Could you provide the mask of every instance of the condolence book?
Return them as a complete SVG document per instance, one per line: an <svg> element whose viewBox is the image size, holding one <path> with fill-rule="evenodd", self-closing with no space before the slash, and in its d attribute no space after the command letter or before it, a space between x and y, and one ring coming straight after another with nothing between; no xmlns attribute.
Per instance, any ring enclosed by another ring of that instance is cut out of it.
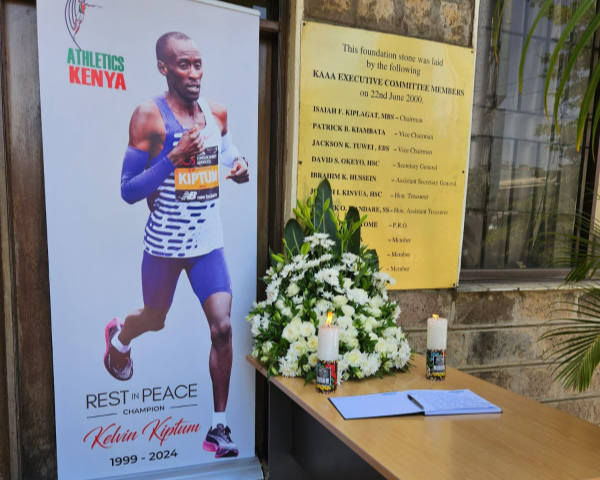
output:
<svg viewBox="0 0 600 480"><path fill-rule="evenodd" d="M453 415L472 414L501 413L501 408L487 401L469 390L411 390L376 394L333 398L329 399L345 420L417 414L434 415Z"/></svg>

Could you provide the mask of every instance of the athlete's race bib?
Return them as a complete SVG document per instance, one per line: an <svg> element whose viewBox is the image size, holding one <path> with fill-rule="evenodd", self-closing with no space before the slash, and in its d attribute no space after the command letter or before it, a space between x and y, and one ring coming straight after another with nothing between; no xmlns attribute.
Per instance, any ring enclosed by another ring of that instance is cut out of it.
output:
<svg viewBox="0 0 600 480"><path fill-rule="evenodd" d="M218 156L218 146L208 147L201 153L183 162L174 172L175 178L175 186L176 200L182 202L203 202L217 199L219 195Z"/></svg>

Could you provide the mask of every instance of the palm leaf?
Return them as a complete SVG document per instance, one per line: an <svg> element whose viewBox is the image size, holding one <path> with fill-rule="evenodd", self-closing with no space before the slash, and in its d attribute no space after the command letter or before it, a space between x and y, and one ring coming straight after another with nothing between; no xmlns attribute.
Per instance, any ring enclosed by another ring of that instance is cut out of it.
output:
<svg viewBox="0 0 600 480"><path fill-rule="evenodd" d="M523 75L525 60L529 46L535 30L539 22L553 4L553 0L546 0L540 9L531 27L525 42L522 52L519 68L519 91L522 92L523 88ZM496 58L497 60L497 53Z"/></svg>
<svg viewBox="0 0 600 480"><path fill-rule="evenodd" d="M559 310L577 315L588 313L591 318L557 318L545 323L553 327L540 336L540 340L547 339L553 339L557 340L554 344L550 345L542 356L551 360L551 365L555 366L554 371L556 380L560 382L565 389L572 389L581 392L589 388L594 372L600 363L600 284L585 288L585 296L581 296L580 303L568 302L569 308ZM555 325L560 322L560 326Z"/></svg>
<svg viewBox="0 0 600 480"><path fill-rule="evenodd" d="M595 5L595 0L584 0L579 7L578 6L563 31L557 43L554 47L548 66L544 89L544 106L547 119L550 119L548 112L548 100L550 84L552 80L553 72L561 52L563 46L582 17L591 7ZM557 98L555 102L559 102Z"/></svg>
<svg viewBox="0 0 600 480"><path fill-rule="evenodd" d="M592 74L581 104L577 125L577 133L576 148L578 152L580 148L583 135L586 121L591 107L591 103L596 92L596 88L600 79L600 64L597 64Z"/></svg>
<svg viewBox="0 0 600 480"><path fill-rule="evenodd" d="M555 95L554 109L553 113L554 121L558 134L560 135L560 128L558 120L558 113L563 92L572 71L576 63L579 59L579 55L591 39L600 25L600 14L596 14L596 15L569 56L569 60L562 74L560 83Z"/></svg>

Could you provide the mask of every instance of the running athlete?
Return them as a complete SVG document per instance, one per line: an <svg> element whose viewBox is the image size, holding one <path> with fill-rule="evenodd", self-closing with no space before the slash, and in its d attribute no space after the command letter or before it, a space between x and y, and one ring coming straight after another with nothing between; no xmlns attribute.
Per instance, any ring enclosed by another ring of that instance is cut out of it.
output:
<svg viewBox="0 0 600 480"><path fill-rule="evenodd" d="M123 199L130 204L146 199L151 211L145 230L142 269L143 308L131 312L123 322L113 318L105 328L106 346L104 363L108 372L118 380L128 381L134 373L130 345L133 339L147 332L163 329L180 274L184 270L209 322L212 343L209 362L214 404L213 422L203 443L204 450L215 452L215 458L238 456L238 449L231 439L225 412L228 399L232 359L232 332L230 318L232 299L231 281L223 249L224 243L219 207L219 162L231 170L225 178L241 184L249 181L248 163L235 146L228 128L226 106L200 97L201 82L203 75L202 59L197 46L187 35L172 31L160 37L156 45L157 67L167 82L167 92L141 104L133 113L129 129L129 141L122 167L121 190Z"/></svg>
<svg viewBox="0 0 600 480"><path fill-rule="evenodd" d="M73 28L73 35L77 34L84 20L85 15L85 11L87 7L97 8L101 8L100 6L86 3L85 0L78 0L77 15Z"/></svg>

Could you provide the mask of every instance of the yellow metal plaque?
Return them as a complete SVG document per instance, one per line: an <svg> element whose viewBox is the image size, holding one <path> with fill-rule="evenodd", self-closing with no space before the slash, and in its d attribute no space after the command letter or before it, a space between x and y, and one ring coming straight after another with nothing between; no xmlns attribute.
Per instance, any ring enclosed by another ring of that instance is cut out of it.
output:
<svg viewBox="0 0 600 480"><path fill-rule="evenodd" d="M471 49L387 34L306 22L302 30L298 180L298 198L304 200L324 177L328 178L333 188L335 208L342 218L350 205L369 217L362 229L362 241L379 252L381 268L396 279L395 289L449 288L457 283L463 223L465 184L472 103L474 55Z"/></svg>

